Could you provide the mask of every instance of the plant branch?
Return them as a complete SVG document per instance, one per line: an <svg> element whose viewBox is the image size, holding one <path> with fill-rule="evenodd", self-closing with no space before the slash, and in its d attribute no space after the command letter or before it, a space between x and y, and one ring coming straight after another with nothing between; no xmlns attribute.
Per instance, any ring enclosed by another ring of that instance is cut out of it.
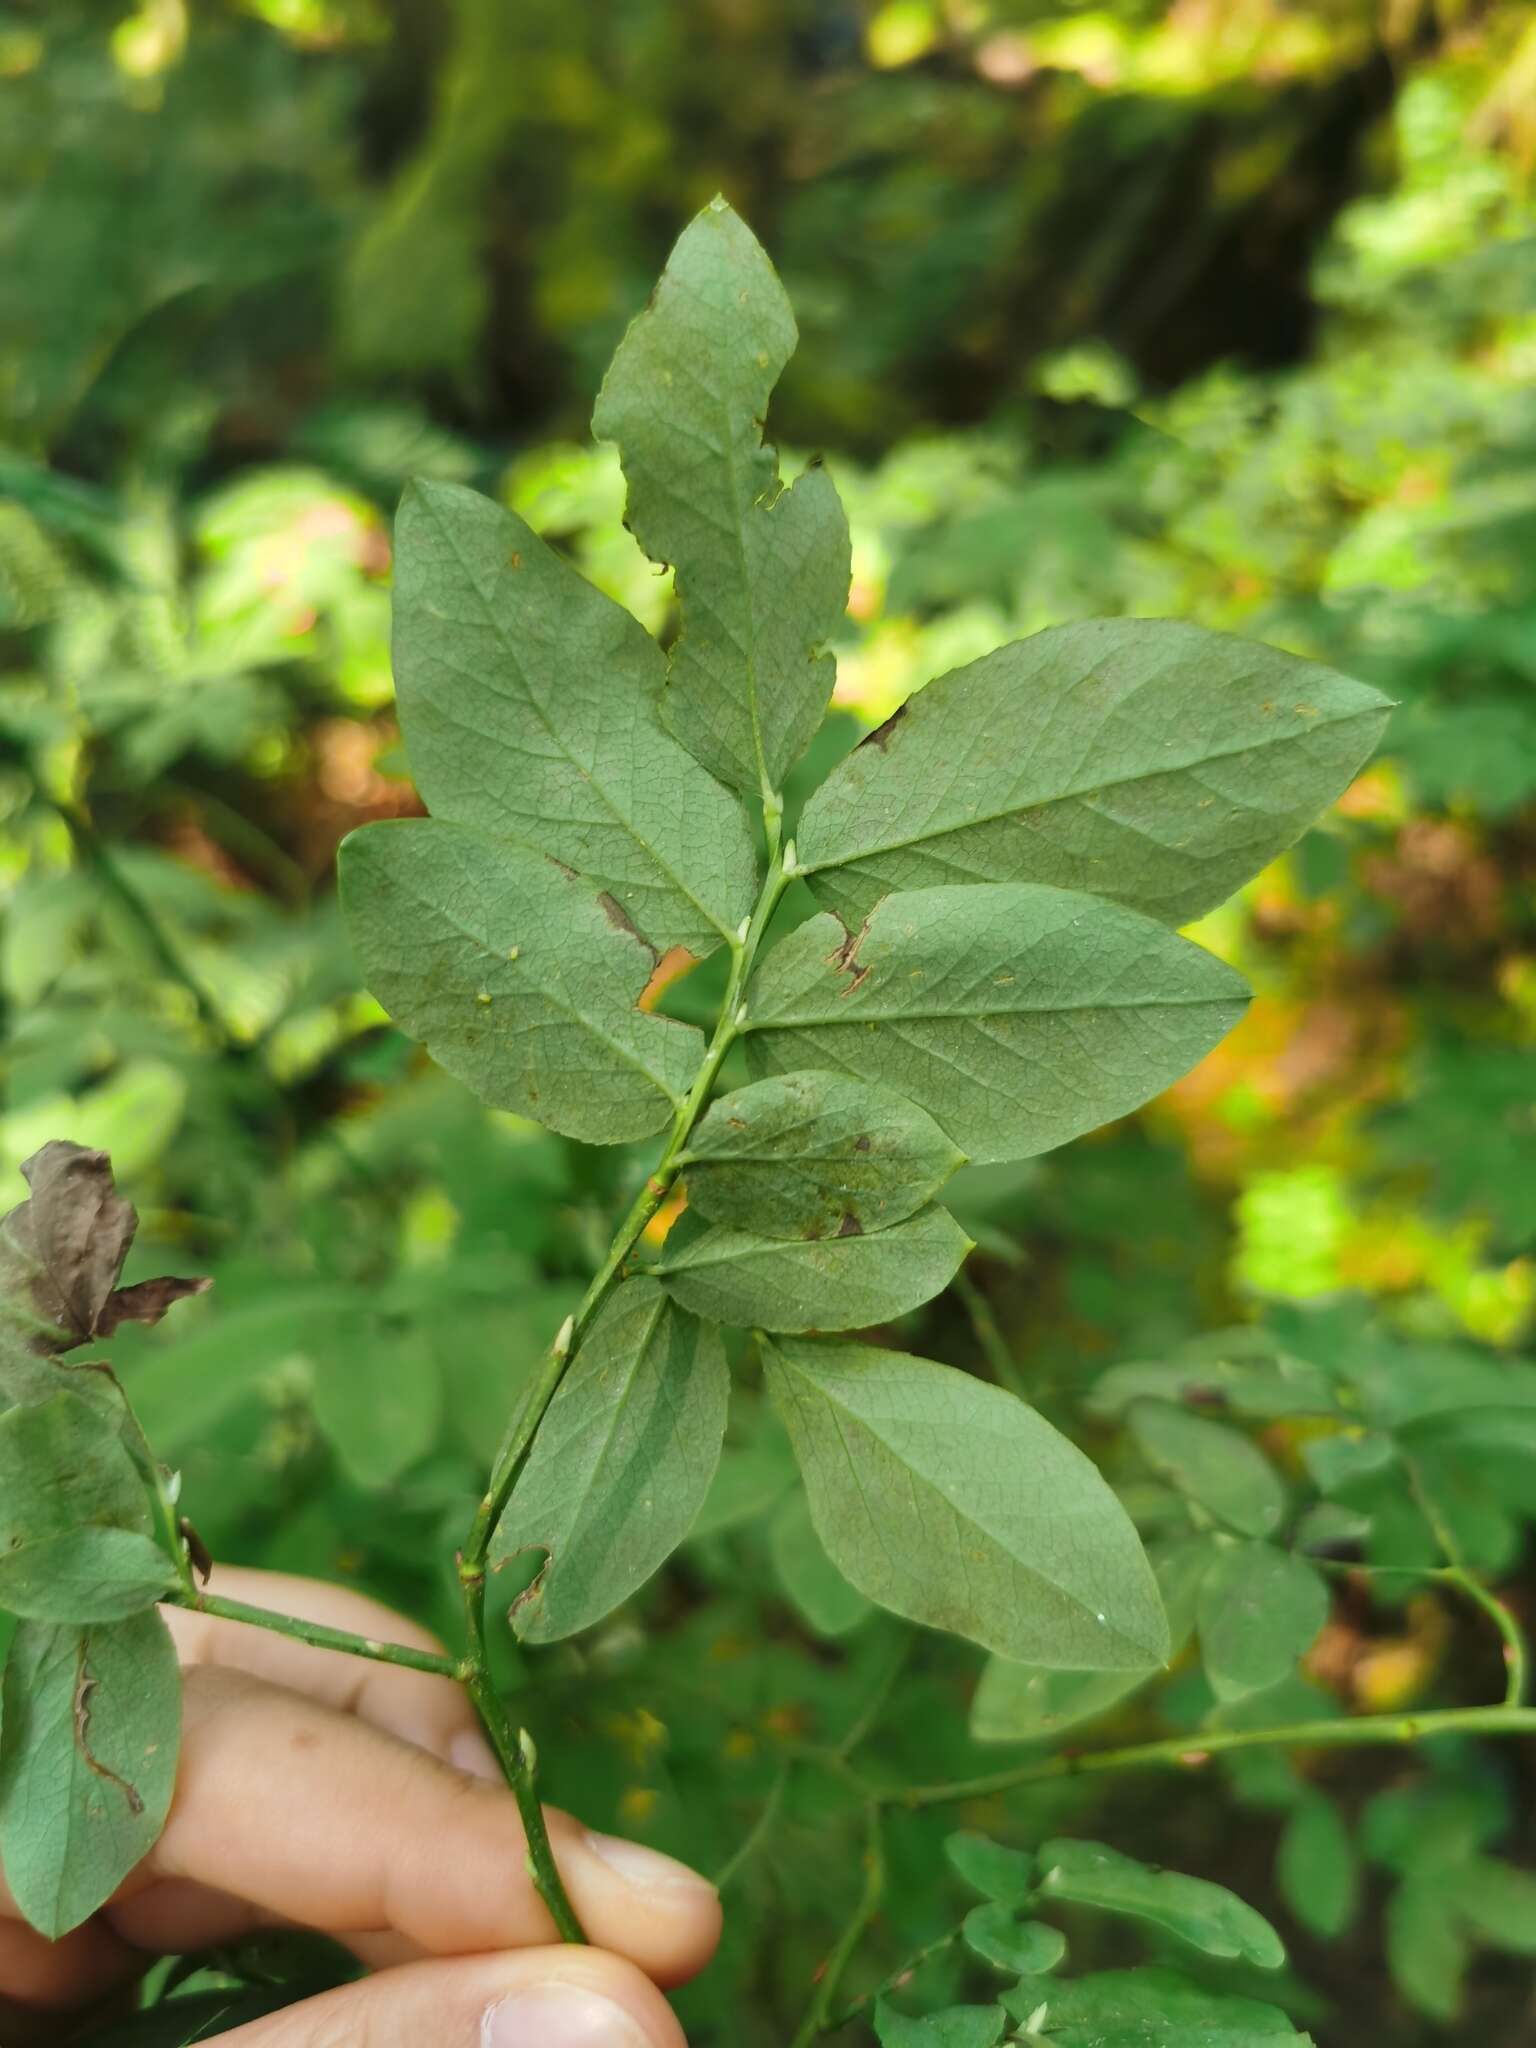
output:
<svg viewBox="0 0 1536 2048"><path fill-rule="evenodd" d="M717 1890L722 1892L754 1855L771 1833L777 1820L792 1768L791 1760L786 1759L781 1766L759 1813L744 1839L722 1867L713 1881Z"/></svg>
<svg viewBox="0 0 1536 2048"><path fill-rule="evenodd" d="M683 1164L688 1139L740 1029L742 999L759 944L793 870L791 857L781 858L771 836L772 855L754 913L731 942L731 968L714 1031L688 1093L679 1104L660 1159L616 1231L605 1256L574 1313L561 1328L533 1387L514 1415L501 1444L459 1560L468 1646L464 1680L517 1798L528 1839L531 1876L565 1941L584 1939L556 1869L537 1794L532 1747L525 1733L514 1734L488 1673L485 1616L489 1550L496 1529L555 1394L582 1341L650 1221L666 1199Z"/></svg>
<svg viewBox="0 0 1536 2048"><path fill-rule="evenodd" d="M876 1795L883 1804L917 1807L971 1800L1034 1784L1140 1768L1199 1768L1210 1756L1243 1749L1273 1747L1320 1749L1380 1745L1410 1745L1447 1734L1536 1735L1536 1709L1504 1705L1436 1710L1404 1715L1375 1715L1247 1729L1214 1729L1117 1749L1061 1753L971 1779L944 1784L882 1790Z"/></svg>
<svg viewBox="0 0 1536 2048"><path fill-rule="evenodd" d="M182 1586L164 1596L165 1603L221 1619L261 1627L313 1647L340 1652L464 1682L467 1678L466 1664L449 1656L364 1637L245 1603Z"/></svg>
<svg viewBox="0 0 1536 2048"><path fill-rule="evenodd" d="M812 2000L791 2043L791 2048L807 2048L831 2023L829 2017L841 1980L858 1945L883 1900L886 1880L881 1801L873 1800L866 1808L866 1844L863 1860L865 1880L859 1900L822 1969Z"/></svg>
<svg viewBox="0 0 1536 2048"><path fill-rule="evenodd" d="M1501 1600L1467 1567L1459 1544L1414 1461L1405 1459L1410 1488L1448 1562L1432 1575L1458 1589L1489 1616L1503 1640L1507 1674L1505 1698L1506 1707L1519 1708L1525 1695L1528 1659L1527 1643L1520 1625Z"/></svg>
<svg viewBox="0 0 1536 2048"><path fill-rule="evenodd" d="M979 1345L999 1384L1021 1399L1028 1399L1019 1367L997 1321L988 1298L963 1264L950 1283L951 1289L965 1310Z"/></svg>

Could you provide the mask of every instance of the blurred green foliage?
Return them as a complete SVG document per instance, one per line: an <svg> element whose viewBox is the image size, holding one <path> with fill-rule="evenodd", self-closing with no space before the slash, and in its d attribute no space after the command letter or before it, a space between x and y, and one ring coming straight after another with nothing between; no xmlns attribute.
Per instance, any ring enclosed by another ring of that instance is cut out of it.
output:
<svg viewBox="0 0 1536 2048"><path fill-rule="evenodd" d="M1041 0L623 0L600 10L482 0L11 0L0 21L0 982L7 1011L0 1178L50 1136L106 1146L145 1220L136 1261L214 1272L214 1295L114 1348L141 1415L215 1556L361 1581L453 1634L452 1552L510 1399L606 1245L611 1213L647 1170L643 1147L594 1154L482 1109L387 1027L344 952L330 889L335 843L356 822L418 809L389 716L390 515L408 474L491 487L663 635L671 594L625 533L616 461L584 444L584 399L683 219L722 186L779 256L805 336L773 423L792 446L827 448L854 524L854 593L840 651L841 745L940 671L1042 625L1097 614L1179 615L1322 657L1400 699L1387 750L1322 827L1197 931L1259 988L1248 1022L1192 1076L1142 1115L1044 1162L964 1173L953 1204L983 1249L979 1327L951 1295L895 1333L952 1362L1000 1371L1061 1418L1117 1359L1174 1364L1201 1332L1233 1326L1359 1388L1384 1427L1525 1392L1536 1288L1536 30L1520 5L1063 7ZM746 1380L720 1481L683 1555L632 1607L574 1646L502 1653L509 1685L529 1682L554 1796L729 1875L726 1952L682 2006L698 2043L781 2044L857 1884L857 1817L831 1778L785 1772L788 1747L867 1725L882 1769L930 1780L997 1761L966 1729L979 1659L937 1640L900 1669L894 1626L855 1607L783 1514L785 1448ZM1229 1882L1281 1920L1295 1967L1265 1993L1323 2042L1520 2041L1528 1985L1475 1955L1530 1946L1516 1860L1535 1847L1516 1763L1471 1750L1335 1767L1321 1790L1277 1758L1229 1758L1221 1779L1117 1792L1114 1836ZM1311 1658L1309 1689L1361 1707L1498 1696L1480 1624L1437 1596L1351 1577ZM938 1849L950 1817L895 1816L868 1984L966 1910ZM1473 1560L1530 1613L1529 1476L1448 1459L1440 1503ZM1261 1433L1277 1469L1372 1525L1377 1561L1416 1554L1338 1433L1285 1406ZM976 1820L1023 1839L1096 1816L1103 1796L1074 1785L977 1805ZM1193 1725L1210 1702L1198 1667L1110 1711L1116 1732ZM975 1994L975 1966L952 1947L926 1968L930 2004ZM1152 1480L1102 1418L1086 1425L1128 1487ZM1113 1966L1124 1952L1096 1933L1082 1958Z"/></svg>

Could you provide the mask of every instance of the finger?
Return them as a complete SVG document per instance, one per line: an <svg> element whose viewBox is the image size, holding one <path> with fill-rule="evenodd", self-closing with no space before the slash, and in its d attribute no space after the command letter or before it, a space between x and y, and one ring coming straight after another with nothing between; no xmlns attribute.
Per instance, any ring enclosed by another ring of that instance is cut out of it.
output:
<svg viewBox="0 0 1536 2048"><path fill-rule="evenodd" d="M496 1780L500 1773L463 1689L449 1679L307 1645L272 1630L175 1607L161 1609L184 1667L209 1666L242 1671L357 1716L480 1776ZM443 1645L434 1635L360 1592L290 1575L218 1566L210 1589L219 1595L379 1641L447 1655Z"/></svg>
<svg viewBox="0 0 1536 2048"><path fill-rule="evenodd" d="M559 1948L459 1961L415 1964L330 1993L219 2037L230 2048L389 2048L687 2048L680 2027L660 1993L635 1968L599 1951Z"/></svg>
<svg viewBox="0 0 1536 2048"><path fill-rule="evenodd" d="M134 1889L170 1877L221 1888L265 1912L339 1936L393 1932L432 1956L484 1952L546 1943L555 1931L525 1869L526 1845L515 1800L505 1788L466 1777L386 1733L304 1698L232 1672L203 1669L188 1673L178 1787L167 1824ZM718 1941L720 1910L714 1887L682 1865L633 1843L587 1833L568 1815L551 1810L547 1817L554 1855L578 1915L594 1943L631 1958L659 1983L681 1982L702 1967Z"/></svg>
<svg viewBox="0 0 1536 2048"><path fill-rule="evenodd" d="M142 1972L145 1961L106 1929L94 1923L51 1942L19 1920L0 1918L0 2037L8 2045L28 2039L57 2038L59 2010L89 2006Z"/></svg>

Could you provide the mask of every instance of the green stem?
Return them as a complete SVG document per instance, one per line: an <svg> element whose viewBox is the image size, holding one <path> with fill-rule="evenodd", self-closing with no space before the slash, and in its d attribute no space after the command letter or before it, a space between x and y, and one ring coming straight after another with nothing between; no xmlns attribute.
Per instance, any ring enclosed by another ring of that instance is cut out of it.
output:
<svg viewBox="0 0 1536 2048"><path fill-rule="evenodd" d="M466 1572L484 1564L491 1538L531 1447L539 1426L573 1356L646 1227L666 1199L682 1167L687 1141L741 1028L740 1002L762 937L793 871L776 855L764 882L756 909L743 934L731 941L732 965L714 1032L689 1093L678 1106L662 1155L618 1229L602 1263L577 1308L560 1333L539 1378L513 1420L499 1450L462 1557Z"/></svg>
<svg viewBox="0 0 1536 2048"><path fill-rule="evenodd" d="M221 1619L261 1627L315 1648L335 1651L464 1682L468 1675L465 1663L442 1654L423 1651L335 1629L239 1601L223 1598L184 1586L165 1596L166 1603Z"/></svg>
<svg viewBox="0 0 1536 2048"><path fill-rule="evenodd" d="M962 1266L950 1283L951 1289L964 1307L979 1345L1000 1385L1022 1399L1028 1399L1021 1373L984 1292L973 1279L966 1267Z"/></svg>
<svg viewBox="0 0 1536 2048"><path fill-rule="evenodd" d="M687 1141L741 1027L741 1002L759 944L793 870L791 858L779 856L776 834L769 834L772 855L755 910L743 931L731 939L731 967L713 1035L688 1094L678 1105L661 1157L616 1231L608 1251L576 1309L559 1332L537 1380L508 1426L459 1560L468 1646L465 1680L519 1803L528 1839L531 1875L564 1940L580 1941L583 1937L555 1866L534 1781L531 1745L524 1734L515 1738L489 1676L486 1652L485 1609L489 1550L494 1533L564 1374L646 1227L667 1198L683 1164Z"/></svg>
<svg viewBox="0 0 1536 2048"><path fill-rule="evenodd" d="M1528 1651L1523 1631L1506 1605L1469 1570L1459 1563L1445 1568L1438 1576L1456 1586L1488 1615L1503 1640L1507 1674L1505 1705L1506 1709L1520 1709L1525 1696L1527 1679Z"/></svg>
<svg viewBox="0 0 1536 2048"><path fill-rule="evenodd" d="M1440 1511L1415 1462L1405 1459L1410 1488L1448 1562L1434 1576L1456 1587L1487 1614L1503 1639L1507 1672L1505 1706L1518 1709L1526 1693L1527 1649L1524 1633L1508 1609L1466 1566L1458 1541Z"/></svg>
<svg viewBox="0 0 1536 2048"><path fill-rule="evenodd" d="M917 1950L877 1985L854 1999L827 2022L827 2031L834 2031L850 2023L887 1992L904 1986L923 1964L955 1945L962 1938L963 1926L962 1922Z"/></svg>
<svg viewBox="0 0 1536 2048"><path fill-rule="evenodd" d="M539 1794L536 1749L526 1730L515 1730L490 1671L484 1632L483 1576L478 1599L471 1599L466 1581L466 1616L469 1626L469 1642L463 1681L518 1804L526 1841L528 1873L563 1942L577 1944L586 1941L581 1923L571 1903L555 1861Z"/></svg>
<svg viewBox="0 0 1536 2048"><path fill-rule="evenodd" d="M716 1890L722 1892L756 1853L771 1833L776 1823L793 1765L787 1759L781 1766L759 1814L746 1836L714 1878Z"/></svg>
<svg viewBox="0 0 1536 2048"><path fill-rule="evenodd" d="M1122 1748L1053 1755L975 1778L937 1785L884 1790L877 1795L884 1804L920 1807L982 1798L1025 1786L1071 1778L1141 1768L1197 1768L1213 1755L1253 1748L1276 1747L1320 1749L1380 1745L1409 1745L1444 1735L1536 1735L1536 1709L1499 1705L1398 1715L1376 1715L1248 1729L1199 1730L1175 1737Z"/></svg>
<svg viewBox="0 0 1536 2048"><path fill-rule="evenodd" d="M865 1881L860 1898L821 1971L812 2000L791 2043L791 2048L807 2048L830 2024L830 2014L841 1980L857 1947L883 1900L886 1880L881 1803L875 1800L866 1809Z"/></svg>
<svg viewBox="0 0 1536 2048"><path fill-rule="evenodd" d="M51 806L65 822L82 860L132 922L161 971L189 993L201 1023L217 1047L234 1052L225 1020L199 981L178 954L153 911L123 873L80 807L50 798Z"/></svg>

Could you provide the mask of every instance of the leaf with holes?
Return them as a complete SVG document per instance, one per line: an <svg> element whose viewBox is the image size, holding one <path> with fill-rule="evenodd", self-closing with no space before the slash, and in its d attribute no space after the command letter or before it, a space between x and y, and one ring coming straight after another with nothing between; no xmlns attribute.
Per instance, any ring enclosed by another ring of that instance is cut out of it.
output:
<svg viewBox="0 0 1536 2048"><path fill-rule="evenodd" d="M817 730L831 692L834 663L823 649L842 619L851 575L847 521L829 475L816 465L782 489L775 454L760 438L769 396L798 338L789 302L761 245L728 205L717 199L696 218L676 244L649 306L632 322L607 373L592 420L597 438L617 443L628 487L627 523L651 559L674 566L683 627L671 657L662 711L674 734L709 771L744 792L775 791Z"/></svg>
<svg viewBox="0 0 1536 2048"><path fill-rule="evenodd" d="M653 1574L687 1533L709 1489L720 1455L729 1397L729 1376L718 1332L682 1311L651 1279L625 1281L605 1305L557 1390L492 1541L492 1572L529 1547L546 1549L550 1558L534 1585L512 1610L517 1634L532 1642L556 1641L600 1620Z"/></svg>
<svg viewBox="0 0 1536 2048"><path fill-rule="evenodd" d="M928 1110L972 1161L987 1162L1041 1153L1136 1107L1183 1075L1242 1017L1247 988L1229 967L1151 920L1091 897L1023 884L922 889L889 896L853 931L827 913L800 925L769 954L748 989L748 1058L760 1074L814 1065L893 1087Z"/></svg>
<svg viewBox="0 0 1536 2048"><path fill-rule="evenodd" d="M796 842L815 895L854 924L887 892L960 882L1040 882L1106 896L1174 925L1214 907L1295 841L1347 785L1376 747L1391 707L1380 694L1328 668L1262 645L1173 620L1102 619L1058 627L1016 643L931 682L840 764L806 805Z"/></svg>

